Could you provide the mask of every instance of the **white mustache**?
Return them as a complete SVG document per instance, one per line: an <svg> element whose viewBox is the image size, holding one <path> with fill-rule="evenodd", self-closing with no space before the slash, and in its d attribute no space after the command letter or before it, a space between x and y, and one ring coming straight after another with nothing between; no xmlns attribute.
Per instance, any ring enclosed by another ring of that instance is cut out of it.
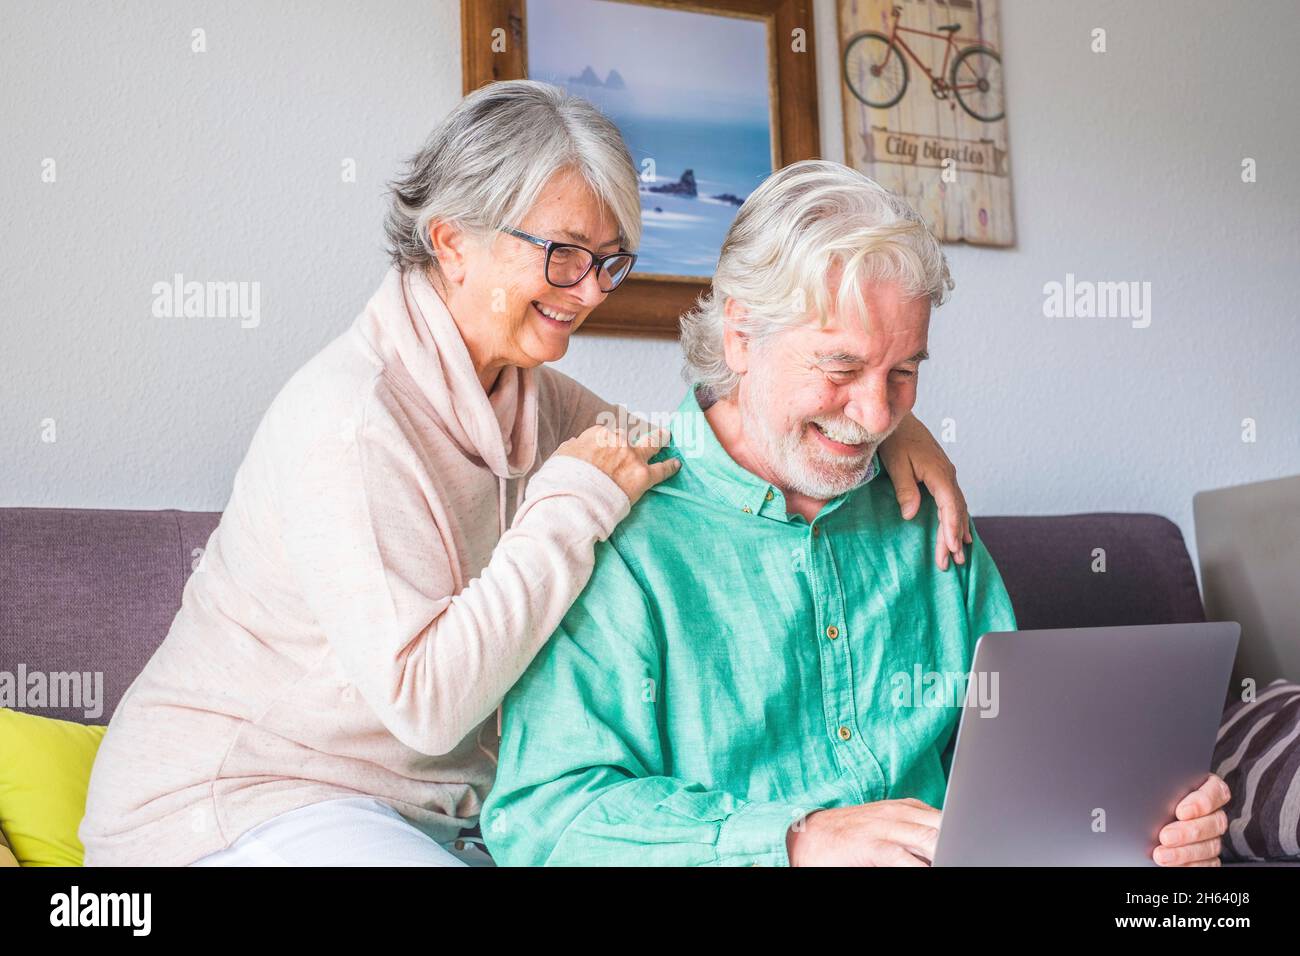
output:
<svg viewBox="0 0 1300 956"><path fill-rule="evenodd" d="M851 420L846 418L829 419L825 418L808 419L808 423L818 425L833 439L849 444L861 444L866 443L879 444L881 438Z"/></svg>

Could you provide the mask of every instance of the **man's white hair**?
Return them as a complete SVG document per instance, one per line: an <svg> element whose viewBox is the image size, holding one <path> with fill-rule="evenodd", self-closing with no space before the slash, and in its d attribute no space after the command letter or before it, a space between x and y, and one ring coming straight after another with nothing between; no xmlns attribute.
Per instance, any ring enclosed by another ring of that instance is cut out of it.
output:
<svg viewBox="0 0 1300 956"><path fill-rule="evenodd" d="M748 314L733 326L757 342L792 326L825 321L841 302L858 311L867 284L895 280L909 297L929 296L932 306L941 306L954 285L942 249L919 215L906 201L854 169L832 161L810 160L792 164L774 173L745 201L726 236L710 289L680 321L687 382L705 387L713 399L731 396L740 379L727 365L723 349L724 305L734 298ZM838 287L831 292L828 280L838 274Z"/></svg>
<svg viewBox="0 0 1300 956"><path fill-rule="evenodd" d="M385 224L391 261L403 268L437 264L429 239L429 224L435 220L454 223L477 237L488 240L502 226L516 227L553 175L564 169L576 170L615 217L624 249L636 250L641 236L639 181L629 151L616 125L589 101L566 93L562 88L532 80L495 81L467 95L433 131L422 149L410 159L408 171L391 184L391 200Z"/></svg>

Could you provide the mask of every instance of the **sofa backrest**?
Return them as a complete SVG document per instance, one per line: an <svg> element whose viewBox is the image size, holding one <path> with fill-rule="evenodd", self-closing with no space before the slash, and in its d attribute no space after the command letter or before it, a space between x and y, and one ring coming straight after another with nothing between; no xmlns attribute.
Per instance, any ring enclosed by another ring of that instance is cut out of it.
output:
<svg viewBox="0 0 1300 956"><path fill-rule="evenodd" d="M1070 515L975 518L974 524L1002 573L1021 630L1202 622L1206 619L1192 563L1179 528L1169 519L1153 514L1129 513L1090 513Z"/></svg>
<svg viewBox="0 0 1300 956"><path fill-rule="evenodd" d="M17 679L20 673L102 673L102 715L89 718L81 707L28 707L29 712L85 723L106 724L123 694L166 635L179 606L185 581L221 515L208 512L0 508L0 669ZM1160 516L1141 514L1085 514L1064 516L994 517L976 519L976 526L1001 571L1022 629L1200 621L1205 619L1191 563L1178 527ZM1104 551L1105 571L1093 571L1098 549Z"/></svg>
<svg viewBox="0 0 1300 956"><path fill-rule="evenodd" d="M81 707L24 708L34 714L93 724L107 724L118 701L166 635L177 612L196 549L203 548L221 514L200 512L12 508L0 510L0 672L102 673L102 715L88 718Z"/></svg>

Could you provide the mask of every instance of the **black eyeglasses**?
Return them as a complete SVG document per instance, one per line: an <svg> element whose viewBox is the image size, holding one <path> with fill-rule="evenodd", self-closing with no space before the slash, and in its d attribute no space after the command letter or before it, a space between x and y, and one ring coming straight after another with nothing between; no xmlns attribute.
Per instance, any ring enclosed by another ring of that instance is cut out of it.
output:
<svg viewBox="0 0 1300 956"><path fill-rule="evenodd" d="M516 229L503 227L503 232L543 248L546 252L545 277L549 284L562 288L572 287L580 283L594 266L597 270L597 283L601 291L607 293L613 291L629 274L637 258L637 254L621 250L610 254L599 255L581 246L544 239Z"/></svg>

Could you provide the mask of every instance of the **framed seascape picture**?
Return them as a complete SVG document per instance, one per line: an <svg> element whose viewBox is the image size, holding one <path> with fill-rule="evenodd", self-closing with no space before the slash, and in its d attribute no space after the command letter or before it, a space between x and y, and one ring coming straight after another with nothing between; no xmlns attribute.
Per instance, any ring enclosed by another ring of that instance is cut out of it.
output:
<svg viewBox="0 0 1300 956"><path fill-rule="evenodd" d="M1010 247L1015 241L1007 123L1002 70L999 0L838 0L839 56L843 103L846 162L904 197L918 209L941 241Z"/></svg>
<svg viewBox="0 0 1300 956"><path fill-rule="evenodd" d="M523 77L550 82L595 103L619 126L639 173L643 228L636 271L584 324L584 330L676 336L678 318L708 286L726 233L744 199L776 168L819 153L811 0L462 0L464 84L466 92L492 80Z"/></svg>

